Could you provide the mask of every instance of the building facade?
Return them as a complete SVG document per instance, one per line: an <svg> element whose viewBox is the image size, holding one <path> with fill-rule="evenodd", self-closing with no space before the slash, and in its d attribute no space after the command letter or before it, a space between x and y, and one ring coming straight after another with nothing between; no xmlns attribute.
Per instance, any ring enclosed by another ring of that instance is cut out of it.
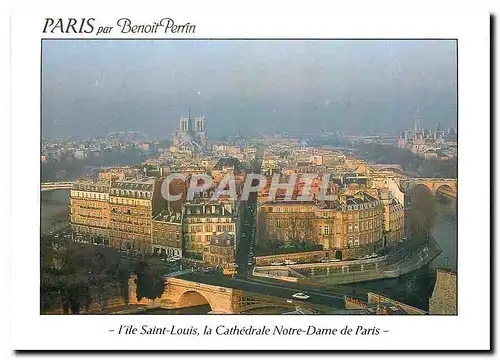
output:
<svg viewBox="0 0 500 360"><path fill-rule="evenodd" d="M225 232L221 234L212 236L210 240L210 244L204 247L203 256L203 261L208 264L216 266L223 266L227 264L231 264L235 262L235 250L234 237Z"/></svg>
<svg viewBox="0 0 500 360"><path fill-rule="evenodd" d="M74 183L70 193L70 221L75 241L91 242L104 245L108 245L109 230L109 199L110 181L95 181L87 180L85 181L78 181Z"/></svg>
<svg viewBox="0 0 500 360"><path fill-rule="evenodd" d="M260 248L272 248L278 245L306 242L304 243L320 245L324 250L337 250L341 252L340 257L345 253L353 254L358 252L349 249L367 249L366 252L372 252L374 247L382 243L384 207L381 201L363 191L359 191L353 195L341 196L340 201L331 203L319 202L275 202L259 204L257 216L257 242Z"/></svg>
<svg viewBox="0 0 500 360"><path fill-rule="evenodd" d="M404 205L400 203L393 197L391 197L389 188L383 188L379 190L381 201L384 207L383 226L383 237L384 245L393 245L400 241L404 236L404 226L405 220Z"/></svg>
<svg viewBox="0 0 500 360"><path fill-rule="evenodd" d="M256 239L260 247L265 248L270 248L276 243L281 242L285 244L295 244L303 242L310 244L316 243L315 235L314 231L315 227L315 215L314 210L316 206L314 202L289 201L285 202L275 201L277 202L265 202L259 205L257 213Z"/></svg>
<svg viewBox="0 0 500 360"><path fill-rule="evenodd" d="M184 256L201 260L203 256L204 247L210 244L211 237L222 233L226 233L234 237L234 247L237 247L237 216L229 204L213 203L186 203L184 207L183 220Z"/></svg>
<svg viewBox="0 0 500 360"><path fill-rule="evenodd" d="M137 180L124 180L116 181L112 184L109 197L110 219L109 225L110 246L122 249L132 249L150 253L153 249L152 238L152 218L162 210L164 201L161 196L161 181L146 178Z"/></svg>
<svg viewBox="0 0 500 360"><path fill-rule="evenodd" d="M163 210L152 221L152 241L153 251L159 254L170 256L182 256L182 213L173 211Z"/></svg>

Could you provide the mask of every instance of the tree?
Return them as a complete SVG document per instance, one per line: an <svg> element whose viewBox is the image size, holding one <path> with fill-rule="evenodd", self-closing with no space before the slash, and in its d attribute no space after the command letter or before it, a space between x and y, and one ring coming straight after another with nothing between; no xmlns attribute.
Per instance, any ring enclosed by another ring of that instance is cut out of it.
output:
<svg viewBox="0 0 500 360"><path fill-rule="evenodd" d="M416 236L422 236L428 239L430 230L434 224L436 216L436 201L434 196L427 189L417 186L413 190L411 196L411 207L408 212L409 226L410 233Z"/></svg>
<svg viewBox="0 0 500 360"><path fill-rule="evenodd" d="M135 281L137 286L136 295L139 302L142 298L146 298L152 300L154 305L155 299L161 297L165 289L165 282L164 277L161 273L157 267L150 266L146 261L141 261L138 265L136 271L137 277Z"/></svg>
<svg viewBox="0 0 500 360"><path fill-rule="evenodd" d="M130 272L129 268L122 264L123 265L120 265L116 273L116 276L119 284L120 294L120 295L128 307L129 301L129 286L128 281L130 277Z"/></svg>

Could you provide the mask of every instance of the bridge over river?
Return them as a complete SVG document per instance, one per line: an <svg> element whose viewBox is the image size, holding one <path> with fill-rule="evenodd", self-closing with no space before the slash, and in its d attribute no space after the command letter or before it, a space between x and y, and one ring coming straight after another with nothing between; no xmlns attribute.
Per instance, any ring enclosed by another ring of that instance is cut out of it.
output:
<svg viewBox="0 0 500 360"><path fill-rule="evenodd" d="M165 283L165 290L160 299L156 301L156 305L166 309L178 309L192 307L198 307L208 304L212 312L230 314L258 314L267 309L278 309L282 312L294 310L298 307L314 313L326 313L336 309L344 309L344 295L323 293L319 291L308 291L310 298L304 301L296 300L292 296L299 289L272 284L238 278L230 278L215 274L193 274L183 274L178 277L167 277ZM136 298L136 286L133 279L129 282L131 304ZM143 299L139 304L154 305L150 300Z"/></svg>
<svg viewBox="0 0 500 360"><path fill-rule="evenodd" d="M73 182L69 181L64 181L66 182L50 182L42 183L41 186L41 190L42 192L47 191L59 190L66 189L71 189L73 185Z"/></svg>

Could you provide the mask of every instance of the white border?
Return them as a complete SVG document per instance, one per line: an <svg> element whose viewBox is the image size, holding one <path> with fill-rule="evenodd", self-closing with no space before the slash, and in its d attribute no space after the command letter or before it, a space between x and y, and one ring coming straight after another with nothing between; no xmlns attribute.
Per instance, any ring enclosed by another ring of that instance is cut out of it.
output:
<svg viewBox="0 0 500 360"><path fill-rule="evenodd" d="M489 349L489 283L490 273L489 250L489 142L489 14L484 11L443 9L439 10L415 7L404 11L377 7L362 10L345 7L341 9L326 5L313 8L307 5L269 6L265 9L245 7L239 9L225 5L198 5L194 7L183 5L148 12L138 9L118 15L118 10L103 12L95 10L71 11L34 6L28 11L15 10L12 14L12 157L12 272L11 293L13 298L11 317L14 349L180 349L309 349L313 350L326 349ZM152 21L165 16L197 24L196 37L284 37L346 38L367 37L443 37L459 39L459 173L459 300L459 317L396 317L322 316L312 317L254 316L79 316L39 316L38 228L39 210L39 158L40 40L44 19L48 15L55 17L95 17L99 22L113 24L119 17L128 16L139 21ZM163 326L167 324L185 325L198 324L316 324L320 326L372 325L391 330L386 334L370 337L299 338L289 337L264 337L258 340L243 337L182 337L142 336L130 337L108 332L110 328L133 323ZM478 171L481 175L481 196L478 196Z"/></svg>

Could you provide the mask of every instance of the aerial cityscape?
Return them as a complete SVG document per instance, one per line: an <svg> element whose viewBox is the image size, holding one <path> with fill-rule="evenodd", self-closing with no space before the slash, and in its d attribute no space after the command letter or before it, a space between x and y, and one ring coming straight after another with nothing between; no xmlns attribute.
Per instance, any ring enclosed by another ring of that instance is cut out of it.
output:
<svg viewBox="0 0 500 360"><path fill-rule="evenodd" d="M44 40L42 44L42 83L40 285L40 314L177 314L420 315L457 315L457 159L458 153L456 63L456 41L441 40L215 41L190 40L178 41Z"/></svg>

